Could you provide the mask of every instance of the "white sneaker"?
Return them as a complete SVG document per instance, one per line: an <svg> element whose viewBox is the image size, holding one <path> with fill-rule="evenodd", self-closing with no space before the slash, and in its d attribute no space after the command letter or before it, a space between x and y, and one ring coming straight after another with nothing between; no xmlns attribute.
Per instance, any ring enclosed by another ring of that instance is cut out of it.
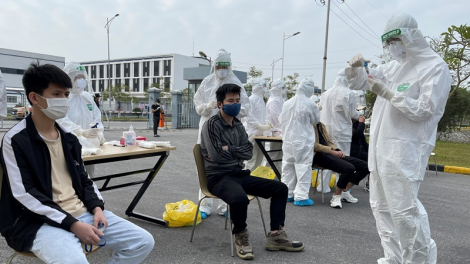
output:
<svg viewBox="0 0 470 264"><path fill-rule="evenodd" d="M342 207L341 198L343 197L340 195L333 195L333 196L330 202L330 206L333 208L336 208L341 209Z"/></svg>
<svg viewBox="0 0 470 264"><path fill-rule="evenodd" d="M350 193L351 192L345 192L343 191L341 195L341 200L348 203L357 203L358 201L358 199L353 197Z"/></svg>

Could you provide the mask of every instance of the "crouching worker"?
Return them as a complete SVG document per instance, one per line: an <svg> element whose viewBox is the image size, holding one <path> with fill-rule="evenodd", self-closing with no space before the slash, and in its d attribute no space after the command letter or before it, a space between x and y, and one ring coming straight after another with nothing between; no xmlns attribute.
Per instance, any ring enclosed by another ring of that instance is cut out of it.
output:
<svg viewBox="0 0 470 264"><path fill-rule="evenodd" d="M88 263L82 248L89 250L95 245L101 245L114 251L107 263L126 263L133 264L142 262L152 250L154 246L154 239L150 233L130 222L119 217L104 209L104 201L96 186L87 174L81 155L81 145L72 131L60 126L55 120L66 117L69 107L68 99L72 82L68 75L56 66L48 64L42 65L32 64L26 71L22 80L28 100L33 108L32 113L9 130L3 137L0 158L3 174L0 205L0 230L10 247L21 252L30 251L46 263Z"/></svg>
<svg viewBox="0 0 470 264"><path fill-rule="evenodd" d="M230 217L233 224L233 231L238 256L243 259L254 259L252 247L249 242L249 234L246 228L247 211L249 202L246 194L267 198L271 198L270 213L271 222L270 226L271 230L266 240L265 249L273 251L281 250L292 251L301 251L304 247L303 243L290 240L283 229L284 225L287 196L287 186L281 182L250 176L250 170L244 170L243 160L251 160L253 147L249 140L245 129L240 120L236 118L240 110L240 86L233 84L224 84L216 91L217 105L219 113L213 116L203 125L201 133L201 150L204 160L207 177L208 189L211 193L219 197L230 206Z"/></svg>

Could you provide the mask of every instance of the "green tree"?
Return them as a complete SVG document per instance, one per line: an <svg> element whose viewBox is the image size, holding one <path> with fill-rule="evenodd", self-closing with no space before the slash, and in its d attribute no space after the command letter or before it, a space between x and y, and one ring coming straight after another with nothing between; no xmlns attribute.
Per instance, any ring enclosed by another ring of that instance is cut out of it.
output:
<svg viewBox="0 0 470 264"><path fill-rule="evenodd" d="M298 73L294 73L293 75L288 75L285 77L283 79L286 85L287 94L287 98L289 99L296 94L296 89L299 83L296 79L300 76L299 75Z"/></svg>
<svg viewBox="0 0 470 264"><path fill-rule="evenodd" d="M248 94L251 94L252 90L252 86L250 82L251 82L252 79L262 77L263 73L261 70L257 70L255 66L252 66L247 73L248 78L247 82L244 86L245 89Z"/></svg>
<svg viewBox="0 0 470 264"><path fill-rule="evenodd" d="M130 87L123 84L119 84L119 85L112 86L107 88L106 89L102 94L103 98L103 100L108 100L109 96L109 88L111 88L111 99L112 101L121 102L129 102L137 98L130 96L129 91L130 91Z"/></svg>
<svg viewBox="0 0 470 264"><path fill-rule="evenodd" d="M469 91L470 65L470 27L465 24L460 26L453 25L450 27L437 38L428 38L432 49L440 55L448 65L452 75L453 81L451 89L444 114L440 121L438 128L439 131L451 131L455 129L460 129L460 125L469 117L469 109L470 95Z"/></svg>

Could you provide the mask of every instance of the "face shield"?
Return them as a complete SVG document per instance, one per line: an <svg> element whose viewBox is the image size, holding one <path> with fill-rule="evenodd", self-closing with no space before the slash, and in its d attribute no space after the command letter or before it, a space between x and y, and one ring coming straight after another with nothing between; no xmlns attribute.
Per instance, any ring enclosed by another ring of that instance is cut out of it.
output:
<svg viewBox="0 0 470 264"><path fill-rule="evenodd" d="M214 61L214 67L211 71L211 73L214 72L218 79L221 80L225 79L228 75L232 72L231 59L230 53L229 53L223 49L219 49L217 56Z"/></svg>
<svg viewBox="0 0 470 264"><path fill-rule="evenodd" d="M418 25L415 19L409 15L405 14L399 14L401 15L396 15L390 18L385 27L384 33L381 37L383 48L383 59L386 63L392 60L395 60L401 63L409 59L409 51L407 46L410 46L414 41L414 35L418 29Z"/></svg>

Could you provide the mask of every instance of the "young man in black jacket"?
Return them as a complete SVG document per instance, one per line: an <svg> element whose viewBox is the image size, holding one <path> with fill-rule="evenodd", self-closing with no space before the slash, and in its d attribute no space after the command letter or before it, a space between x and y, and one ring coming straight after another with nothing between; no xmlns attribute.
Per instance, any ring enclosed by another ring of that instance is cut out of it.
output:
<svg viewBox="0 0 470 264"><path fill-rule="evenodd" d="M30 251L46 263L88 263L82 249L82 243L86 245L105 245L115 251L108 263L141 263L154 247L154 239L148 232L104 209L104 201L97 187L87 175L81 155L81 146L75 135L58 125L55 120L65 117L69 108L68 102L69 90L72 84L68 75L56 66L48 64L43 65L31 64L23 76L23 84L29 102L33 107L32 113L8 131L3 137L0 160L3 170L3 178L0 205L0 230L10 247L18 251ZM98 225L103 226L105 230L99 230Z"/></svg>
<svg viewBox="0 0 470 264"><path fill-rule="evenodd" d="M247 209L249 202L247 194L271 199L270 213L271 221L271 231L266 239L265 249L275 251L279 250L294 251L301 251L304 247L303 243L290 240L283 229L285 217L285 211L287 199L287 186L281 182L250 176L250 170L243 170L244 166L243 161L251 159L253 146L248 140L248 136L240 120L236 118L241 109L240 98L241 88L235 84L224 84L216 92L217 103L219 113L211 117L203 126L201 132L201 151L203 156L207 176L208 190L213 194L219 197L230 206L230 217L233 224L233 232L238 256L243 259L254 259L252 247L249 243L249 234L246 228Z"/></svg>

